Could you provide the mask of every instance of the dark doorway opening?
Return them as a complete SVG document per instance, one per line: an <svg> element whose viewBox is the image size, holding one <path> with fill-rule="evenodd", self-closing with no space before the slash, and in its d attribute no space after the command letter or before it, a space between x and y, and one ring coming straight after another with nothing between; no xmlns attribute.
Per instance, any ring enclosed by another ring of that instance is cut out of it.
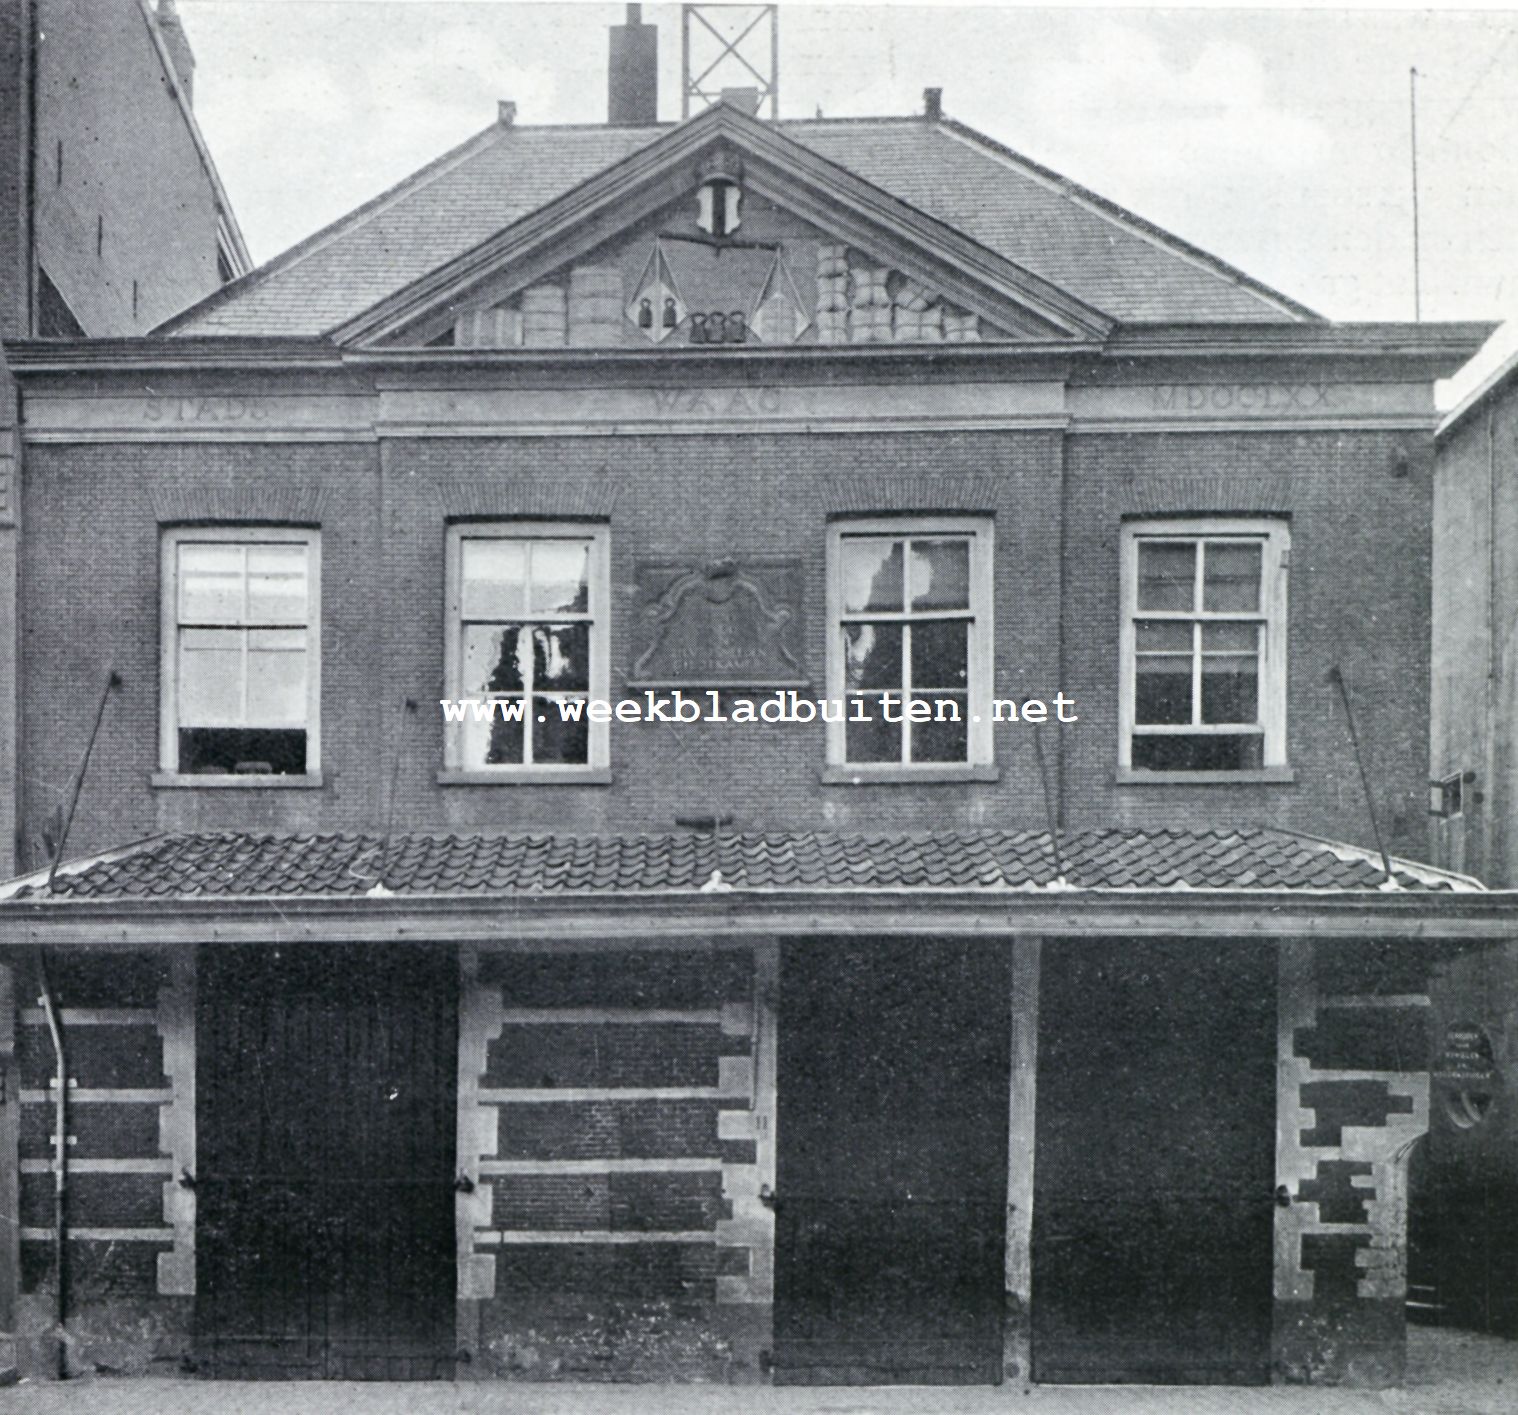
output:
<svg viewBox="0 0 1518 1415"><path fill-rule="evenodd" d="M1267 1383L1272 1314L1276 979L1274 951L1252 944L1182 939L1107 939L1046 943L1041 970L1032 1293L1033 1376L1040 1383Z"/></svg>
<svg viewBox="0 0 1518 1415"><path fill-rule="evenodd" d="M777 1255L774 1354L776 1384L974 1384L1000 1381L1010 1048L1010 945L928 939L882 940L796 939L782 943L778 1067Z"/></svg>
<svg viewBox="0 0 1518 1415"><path fill-rule="evenodd" d="M197 1015L197 1282L195 1346L199 1371L216 1379L444 1379L452 1377L455 1315L454 1160L456 1143L457 963L452 950L353 945L303 945L293 947L207 946L200 949Z"/></svg>

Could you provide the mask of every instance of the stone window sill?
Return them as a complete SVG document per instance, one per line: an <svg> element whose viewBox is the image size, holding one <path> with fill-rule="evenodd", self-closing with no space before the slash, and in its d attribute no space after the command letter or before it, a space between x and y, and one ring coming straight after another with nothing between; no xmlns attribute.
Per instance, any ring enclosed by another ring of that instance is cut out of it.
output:
<svg viewBox="0 0 1518 1415"><path fill-rule="evenodd" d="M1117 785L1182 785L1295 784L1295 774L1292 768L1283 766L1232 771L1152 771L1118 768L1114 780Z"/></svg>
<svg viewBox="0 0 1518 1415"><path fill-rule="evenodd" d="M324 783L323 773L319 771L296 775L262 774L182 774L174 772L160 771L151 774L151 785L156 788L177 789L298 790L322 789Z"/></svg>
<svg viewBox="0 0 1518 1415"><path fill-rule="evenodd" d="M437 773L437 784L444 786L605 786L612 784L612 774L609 768L588 768L542 769L527 768L519 770L442 770Z"/></svg>
<svg viewBox="0 0 1518 1415"><path fill-rule="evenodd" d="M1000 769L992 764L957 764L947 763L918 766L896 765L829 765L823 769L820 779L823 785L865 786L887 784L891 785L946 784L999 781Z"/></svg>

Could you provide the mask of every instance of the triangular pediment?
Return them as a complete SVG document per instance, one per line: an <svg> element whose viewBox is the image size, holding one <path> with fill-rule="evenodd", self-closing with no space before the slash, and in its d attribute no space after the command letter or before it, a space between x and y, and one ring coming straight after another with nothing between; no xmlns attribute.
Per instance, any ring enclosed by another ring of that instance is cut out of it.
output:
<svg viewBox="0 0 1518 1415"><path fill-rule="evenodd" d="M672 131L333 331L340 344L361 347L444 345L508 349L846 345L1084 340L1104 336L1114 324L1108 316L802 146L769 124L721 106Z"/></svg>

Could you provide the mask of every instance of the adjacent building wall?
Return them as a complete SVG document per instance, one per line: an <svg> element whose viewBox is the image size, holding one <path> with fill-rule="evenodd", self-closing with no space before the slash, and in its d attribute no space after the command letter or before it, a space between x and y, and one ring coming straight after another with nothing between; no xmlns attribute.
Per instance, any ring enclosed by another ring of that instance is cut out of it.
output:
<svg viewBox="0 0 1518 1415"><path fill-rule="evenodd" d="M181 102L176 76L165 64L149 18L137 0L38 0L35 224L38 259L84 331L91 336L143 332L218 287L218 197Z"/></svg>
<svg viewBox="0 0 1518 1415"><path fill-rule="evenodd" d="M1518 888L1518 383L1510 372L1473 406L1456 417L1439 435L1433 515L1431 781L1459 780L1458 810L1448 787L1437 790L1429 827L1432 859L1445 866L1473 874L1493 888ZM1431 981L1436 1066L1449 1028L1480 1028L1493 1048L1494 1081L1471 1088L1492 1098L1486 1118L1471 1126L1451 1119L1452 1082L1436 1079L1433 1120L1414 1189L1415 1278L1423 1319L1518 1335L1518 1295L1511 1278L1518 1265L1518 1154L1518 946L1512 945L1449 961Z"/></svg>

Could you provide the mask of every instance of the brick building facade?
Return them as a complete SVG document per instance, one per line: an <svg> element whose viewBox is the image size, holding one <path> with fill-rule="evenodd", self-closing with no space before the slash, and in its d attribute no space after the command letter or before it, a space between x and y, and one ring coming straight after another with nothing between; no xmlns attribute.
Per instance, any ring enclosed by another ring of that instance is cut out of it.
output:
<svg viewBox="0 0 1518 1415"><path fill-rule="evenodd" d="M1514 362L1510 359L1441 423L1436 442L1433 568L1433 677L1431 714L1432 858L1506 890L1518 882L1512 726L1518 716L1510 631L1516 596L1509 533L1516 519L1510 471L1518 464ZM1430 1319L1518 1336L1518 1296L1509 1277L1518 1261L1518 1131L1510 1099L1518 1082L1518 951L1512 945L1454 961L1435 978L1431 990L1437 1039L1434 1119L1419 1181L1423 1201L1414 1213L1413 1280Z"/></svg>
<svg viewBox="0 0 1518 1415"><path fill-rule="evenodd" d="M1436 958L1511 931L1511 905L1464 876L1406 862L1423 841L1433 380L1467 358L1483 328L1337 325L943 116L934 90L920 119L768 124L727 103L675 127L519 128L514 112L419 175L142 339L15 345L25 401L22 869L0 903L16 1026L20 1251L13 1273L32 1363L45 1365L63 1327L68 1364L270 1375L844 1382L1395 1382L1401 1367L1408 1150L1429 1124L1423 983ZM73 820L59 802L99 721ZM641 721L681 697L709 720ZM834 705L771 723L788 693Z"/></svg>

